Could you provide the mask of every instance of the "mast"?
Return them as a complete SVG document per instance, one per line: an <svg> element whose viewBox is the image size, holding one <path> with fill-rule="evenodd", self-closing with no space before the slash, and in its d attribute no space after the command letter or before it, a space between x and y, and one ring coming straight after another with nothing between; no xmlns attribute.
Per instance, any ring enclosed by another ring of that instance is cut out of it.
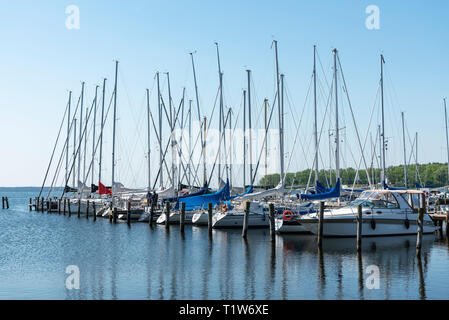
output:
<svg viewBox="0 0 449 320"><path fill-rule="evenodd" d="M381 182L382 184L381 189L385 188L386 184L386 180L385 151L385 135L384 114L384 90L383 69L383 65L385 62L383 55L381 54L380 59L381 57L381 77L380 81L381 85L381 97L382 119L382 124L381 131L382 129L381 135L382 141L381 156L382 154L381 161L382 168L381 173Z"/></svg>
<svg viewBox="0 0 449 320"><path fill-rule="evenodd" d="M449 183L449 141L448 130L447 113L446 102L446 98L444 98L443 101L444 101L445 119L446 137L447 150L448 160L448 185Z"/></svg>
<svg viewBox="0 0 449 320"><path fill-rule="evenodd" d="M339 147L340 138L339 137L339 127L338 106L338 95L337 74L337 62L336 64L337 56L337 49L333 49L334 55L334 71L335 93L335 119L336 141L336 149L335 153L336 159L336 176L337 182L340 177Z"/></svg>
<svg viewBox="0 0 449 320"><path fill-rule="evenodd" d="M199 102L198 89L196 75L195 66L193 57L193 53L194 52L190 53L192 65L194 80L195 89L196 99L197 108L198 118L198 122L201 123L200 105ZM205 157L203 157L204 161L203 162L203 171L204 175L203 179L204 185L207 181L206 180L205 171L206 173L206 164ZM203 131L200 130L201 138L201 144L204 145L205 145L204 140L205 139L203 136ZM204 148L203 151L204 153Z"/></svg>
<svg viewBox="0 0 449 320"><path fill-rule="evenodd" d="M189 100L189 149L189 156L188 165L189 175L188 173L189 181L189 185L190 189L192 188L192 184L191 179L192 178L191 165L192 146L192 136L191 131L192 123L191 118L192 112L191 114L192 104L192 100Z"/></svg>
<svg viewBox="0 0 449 320"><path fill-rule="evenodd" d="M174 189L175 187L175 166L174 168L175 157L174 148L176 143L174 133L174 129L175 125L173 122L173 118L171 90L170 83L169 72L166 73L167 77L168 88L169 100L170 120L170 126L171 146L172 156L171 171L171 175L172 185Z"/></svg>
<svg viewBox="0 0 449 320"><path fill-rule="evenodd" d="M151 170L150 151L150 134L151 130L150 117L150 113L149 94L149 89L146 89L147 103L147 144L148 142L147 150L148 170L148 191L152 190L151 189Z"/></svg>
<svg viewBox="0 0 449 320"><path fill-rule="evenodd" d="M158 100L158 105L159 125L159 150L160 158L159 156L160 172L160 188L162 189L164 184L163 183L163 161L162 140L162 111L160 95L160 85L159 72L156 73L157 79Z"/></svg>
<svg viewBox="0 0 449 320"><path fill-rule="evenodd" d="M405 131L404 116L404 112L401 112L402 122L403 139L404 157L404 183L406 189L407 187L407 167L406 152L405 135Z"/></svg>
<svg viewBox="0 0 449 320"><path fill-rule="evenodd" d="M267 143L267 138L265 138L264 149L265 147L265 159L264 163L265 173L265 188L267 188L267 160L268 156ZM264 123L265 135L267 132L267 108L268 100L266 97L264 100Z"/></svg>
<svg viewBox="0 0 449 320"><path fill-rule="evenodd" d="M206 117L204 117L204 129L203 127L204 132L203 149L203 161L204 165L203 170L203 185L205 185L207 180L206 179L206 132L207 134L206 129Z"/></svg>
<svg viewBox="0 0 449 320"><path fill-rule="evenodd" d="M251 70L246 70L247 72L247 79L248 85L247 83L248 97L248 115L249 135L249 159L250 175L250 179L251 187L254 183L253 178L253 170L252 163L253 165L252 156L252 125L251 118L252 120L251 113L251 88L250 84Z"/></svg>
<svg viewBox="0 0 449 320"><path fill-rule="evenodd" d="M219 138L218 155L218 184L220 184L221 178L221 140L223 128L223 100L222 83L222 79L223 73L222 75L221 68L220 59L218 43L216 42L215 41L217 56L218 69L219 77L219 89L220 95L219 116L219 134L220 140Z"/></svg>
<svg viewBox="0 0 449 320"><path fill-rule="evenodd" d="M81 146L82 129L83 119L83 108L84 92L84 88L85 82L82 82L81 102L80 114L79 131L79 146ZM79 187L81 168L81 152L79 152L78 155L78 176L77 174L78 181L78 185Z"/></svg>
<svg viewBox="0 0 449 320"><path fill-rule="evenodd" d="M114 92L114 100L113 121L113 135L112 156L112 189L112 193L114 192L115 174L115 150L116 130L116 117L117 97L117 85L118 65L119 61L116 61L115 75Z"/></svg>
<svg viewBox="0 0 449 320"><path fill-rule="evenodd" d="M319 178L318 157L318 144L317 113L317 105L316 84L316 45L313 46L314 50L314 55L313 53L314 61L313 69L314 89L314 133L315 153L315 184L317 183Z"/></svg>
<svg viewBox="0 0 449 320"><path fill-rule="evenodd" d="M73 151L72 155L73 161L73 170L75 171L76 168L75 168L74 164L76 160L75 158L76 152L76 124L77 120L75 117L74 122L73 139L74 139L73 146ZM75 182L75 172L74 171L72 178L73 178L72 185L74 189L76 185Z"/></svg>
<svg viewBox="0 0 449 320"><path fill-rule="evenodd" d="M243 145L243 185L245 188L246 184L246 90L243 90L243 140L244 138Z"/></svg>
<svg viewBox="0 0 449 320"><path fill-rule="evenodd" d="M97 105L97 100L98 86L97 84L95 90L94 109L93 130L93 136L92 155L92 170L91 183L93 186L94 182L94 167L95 149L95 137L96 133L95 131L96 127L96 123Z"/></svg>
<svg viewBox="0 0 449 320"><path fill-rule="evenodd" d="M69 91L68 109L67 124L67 135L66 154L65 175L65 180L67 184L68 182L68 171L69 153L69 147L70 129L70 124L71 106L71 99L72 91Z"/></svg>
<svg viewBox="0 0 449 320"><path fill-rule="evenodd" d="M283 100L283 97L281 97L280 90L280 84L279 67L278 58L277 41L273 39L275 50L275 54L276 76L276 82L278 97L279 97L278 102L279 124L279 133L280 161L280 179L283 186L284 182L284 170L283 141L282 124L283 126L282 115L281 100Z"/></svg>
<svg viewBox="0 0 449 320"><path fill-rule="evenodd" d="M86 182L86 162L87 144L87 128L88 122L89 108L86 108L86 117L83 131L85 135L84 139L84 143L83 162L83 183Z"/></svg>
<svg viewBox="0 0 449 320"><path fill-rule="evenodd" d="M418 134L416 131L415 142L415 181L417 185L418 183L418 151Z"/></svg>
<svg viewBox="0 0 449 320"><path fill-rule="evenodd" d="M101 124L100 141L100 145L99 164L99 183L101 182L102 166L102 160L103 138L104 118L105 95L105 92L106 78L103 79L102 98L102 103L101 120Z"/></svg>

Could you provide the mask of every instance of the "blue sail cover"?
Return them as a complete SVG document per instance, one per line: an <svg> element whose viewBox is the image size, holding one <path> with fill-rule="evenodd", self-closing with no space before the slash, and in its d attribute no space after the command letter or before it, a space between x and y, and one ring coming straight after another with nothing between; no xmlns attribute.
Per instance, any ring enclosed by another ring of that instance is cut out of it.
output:
<svg viewBox="0 0 449 320"><path fill-rule="evenodd" d="M336 184L334 188L327 192L314 194L302 194L300 195L301 199L312 200L321 200L340 197L340 179L338 179Z"/></svg>
<svg viewBox="0 0 449 320"><path fill-rule="evenodd" d="M188 211L200 209L204 208L209 204L207 203L212 203L213 206L221 201L230 199L230 194L229 181L227 181L225 185L222 189L215 193L195 196L179 199L177 206L184 202L186 207L185 210Z"/></svg>
<svg viewBox="0 0 449 320"><path fill-rule="evenodd" d="M230 200L238 197L243 196L245 195L253 192L253 186L251 186L246 190L247 191L241 194L230 196L229 200L230 198Z"/></svg>
<svg viewBox="0 0 449 320"><path fill-rule="evenodd" d="M328 192L332 189L324 187L319 181L316 181L316 187L315 185L316 194L319 194Z"/></svg>
<svg viewBox="0 0 449 320"><path fill-rule="evenodd" d="M189 194L181 196L168 198L164 199L164 201L167 201L172 202L177 200L180 199L196 196L203 195L207 193L208 189L208 184L206 183L203 187L196 192Z"/></svg>

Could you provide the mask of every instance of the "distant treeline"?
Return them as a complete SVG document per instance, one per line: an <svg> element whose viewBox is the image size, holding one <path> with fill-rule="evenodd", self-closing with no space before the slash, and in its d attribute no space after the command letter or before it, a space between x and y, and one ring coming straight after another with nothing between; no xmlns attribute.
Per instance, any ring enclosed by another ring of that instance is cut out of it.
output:
<svg viewBox="0 0 449 320"><path fill-rule="evenodd" d="M418 183L423 186L428 186L439 187L447 185L448 179L448 170L447 163L431 163L427 164L418 164ZM287 173L285 182L286 186L306 187L310 173L310 169L292 173ZM386 174L389 184L398 187L404 187L404 165L400 166L391 166L386 169ZM334 186L336 179L335 170L319 170L319 181L326 186ZM348 185L352 185L356 176L356 169L352 168L340 169L340 175L342 184ZM268 185L269 186L274 186L278 184L280 180L280 174L270 174L261 178L259 182L260 186ZM407 179L408 187L415 187L415 165L409 165L407 168ZM381 174L381 170L377 168L369 170L370 179L372 183L379 183ZM367 185L368 181L365 169L358 171L358 178L355 183L358 185ZM312 172L310 183L313 187L315 173Z"/></svg>

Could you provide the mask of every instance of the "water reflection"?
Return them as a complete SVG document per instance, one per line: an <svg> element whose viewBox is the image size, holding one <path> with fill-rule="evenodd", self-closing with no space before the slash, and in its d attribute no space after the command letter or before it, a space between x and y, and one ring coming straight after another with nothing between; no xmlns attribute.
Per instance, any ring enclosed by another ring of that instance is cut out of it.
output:
<svg viewBox="0 0 449 320"><path fill-rule="evenodd" d="M270 241L269 230L249 230L247 240L242 239L240 230L214 230L211 238L206 228L186 226L184 235L177 226L171 226L169 233L163 226L134 223L130 229L125 223L109 224L108 220L100 219L75 219L62 215L29 213L27 206L15 210L13 197L9 195L13 214L0 214L1 243L0 250L0 299L208 299L437 299L448 298L449 274L441 271L446 270L449 259L449 239L435 241L434 235L424 235L421 257L417 258L415 252L416 236L363 238L361 255L356 251L356 238L324 238L321 249L317 247L316 237L304 235L276 235L275 242ZM67 290L65 286L65 267L78 264L81 274L81 290ZM370 276L366 269L373 265L378 266L380 271L380 289L369 289L367 284ZM25 195L23 201L32 196Z"/></svg>

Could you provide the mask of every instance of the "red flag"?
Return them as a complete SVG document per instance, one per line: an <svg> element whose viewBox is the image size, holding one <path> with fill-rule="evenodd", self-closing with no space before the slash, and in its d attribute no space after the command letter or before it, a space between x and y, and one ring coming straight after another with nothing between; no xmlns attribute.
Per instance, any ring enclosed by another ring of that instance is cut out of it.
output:
<svg viewBox="0 0 449 320"><path fill-rule="evenodd" d="M101 195L112 195L112 191L111 189L106 187L100 182L99 183L98 193Z"/></svg>

